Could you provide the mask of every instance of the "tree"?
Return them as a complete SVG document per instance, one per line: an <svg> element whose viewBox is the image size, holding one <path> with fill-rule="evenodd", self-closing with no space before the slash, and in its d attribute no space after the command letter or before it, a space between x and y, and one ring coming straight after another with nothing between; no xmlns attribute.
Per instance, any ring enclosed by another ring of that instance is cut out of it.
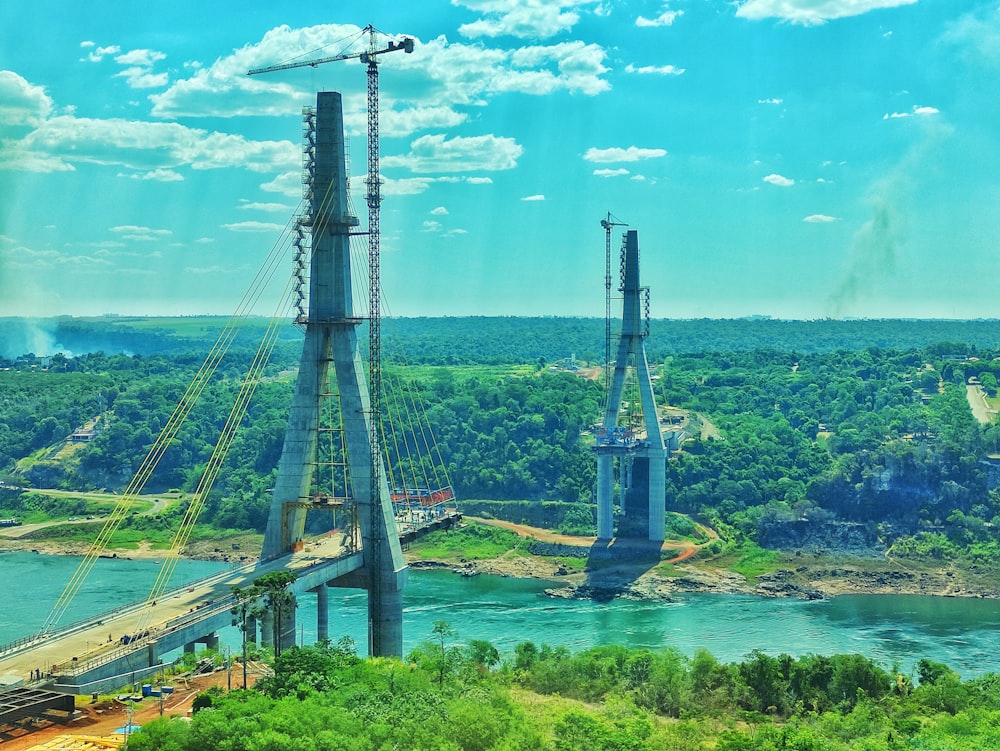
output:
<svg viewBox="0 0 1000 751"><path fill-rule="evenodd" d="M243 688L247 689L247 663L248 659L247 650L250 622L260 616L263 612L263 607L260 601L262 590L255 584L250 587L244 589L237 586L232 586L232 593L236 604L231 610L233 617L233 624L240 628L242 639L242 660Z"/></svg>
<svg viewBox="0 0 1000 751"><path fill-rule="evenodd" d="M264 610L270 612L272 617L272 640L276 658L281 655L283 633L282 629L283 621L290 611L294 612L296 600L294 594L287 588L297 577L297 573L290 571L276 571L264 575L254 580L253 585L258 588L264 599Z"/></svg>
<svg viewBox="0 0 1000 751"><path fill-rule="evenodd" d="M443 620L437 620L433 622L432 633L438 637L438 649L434 661L438 676L439 687L443 687L445 675L451 667L451 661L445 645L445 641L446 637L456 636L456 633L449 623Z"/></svg>
<svg viewBox="0 0 1000 751"><path fill-rule="evenodd" d="M500 656L498 651L490 641L477 639L470 642L468 646L469 654L469 659L477 666L487 669L491 668L498 664L500 660Z"/></svg>

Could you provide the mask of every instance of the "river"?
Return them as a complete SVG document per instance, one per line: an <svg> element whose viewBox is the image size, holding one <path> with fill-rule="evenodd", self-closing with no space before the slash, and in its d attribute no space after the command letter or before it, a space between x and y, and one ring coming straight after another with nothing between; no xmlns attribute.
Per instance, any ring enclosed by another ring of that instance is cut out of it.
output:
<svg viewBox="0 0 1000 751"><path fill-rule="evenodd" d="M896 664L907 673L922 656L948 664L967 678L1000 670L996 649L1000 620L1000 601L908 595L848 595L817 601L701 593L687 594L672 603L616 601L610 603L546 598L541 594L547 583L489 576L461 577L446 571L414 570L404 596L404 653L430 638L435 620L447 621L456 633L456 642L488 639L504 654L510 654L517 643L527 640L578 649L607 643L655 649L670 645L689 655L704 646L722 661L736 661L755 648L774 655L862 653L888 668ZM0 575L4 595L0 615L0 645L37 630L80 560L76 557L0 552ZM145 597L158 571L157 563L148 560L100 559L85 588L86 604L74 605L65 621L75 620ZM348 590L330 590L330 636L335 639L348 634L363 652L366 641L366 593ZM307 644L315 639L315 595L307 594L300 599L299 638ZM184 560L178 565L175 584L224 569L224 564ZM237 649L240 635L234 628L221 633L223 644Z"/></svg>

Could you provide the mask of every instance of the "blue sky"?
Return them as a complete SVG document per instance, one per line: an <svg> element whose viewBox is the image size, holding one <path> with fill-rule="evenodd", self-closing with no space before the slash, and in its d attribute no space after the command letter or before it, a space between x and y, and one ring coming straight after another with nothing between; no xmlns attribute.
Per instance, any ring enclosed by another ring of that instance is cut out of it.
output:
<svg viewBox="0 0 1000 751"><path fill-rule="evenodd" d="M1000 181L1000 2L974 0L451 0L300 2L121 3L11 0L0 8L0 315L230 314L298 207L301 191L301 110L321 88L343 91L351 143L354 202L364 220L365 74L357 60L248 79L245 70L306 54L335 55L369 22L392 38L414 37L415 52L382 57L383 288L393 315L604 315L604 234L599 223L608 211L639 231L644 283L651 287L654 317L1000 317ZM261 312L270 313L281 291L278 284Z"/></svg>

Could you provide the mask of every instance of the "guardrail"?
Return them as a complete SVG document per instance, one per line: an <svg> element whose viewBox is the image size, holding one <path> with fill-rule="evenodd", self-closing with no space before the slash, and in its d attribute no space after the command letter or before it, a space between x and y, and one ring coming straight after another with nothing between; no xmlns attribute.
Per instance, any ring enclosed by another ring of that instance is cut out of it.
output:
<svg viewBox="0 0 1000 751"><path fill-rule="evenodd" d="M141 610L147 603L143 600L115 608L71 623L52 631L40 632L26 636L0 646L0 658L14 656L41 644L45 640L62 638L102 623L107 620ZM257 565L258 561L232 567L167 591L160 597L165 600L182 594L191 588L205 586L216 583L236 573L251 570Z"/></svg>

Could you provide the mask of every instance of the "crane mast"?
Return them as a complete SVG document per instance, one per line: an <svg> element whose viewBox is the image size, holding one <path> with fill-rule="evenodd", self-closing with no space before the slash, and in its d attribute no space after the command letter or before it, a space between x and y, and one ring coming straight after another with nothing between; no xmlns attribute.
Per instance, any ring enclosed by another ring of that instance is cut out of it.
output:
<svg viewBox="0 0 1000 751"><path fill-rule="evenodd" d="M627 223L618 221L609 211L605 219L601 219L601 226L605 229L606 237L606 264L605 287L606 292L605 299L606 303L605 336L604 383L606 394L610 386L610 373L608 365L611 359L611 314L612 266L611 262L612 254L611 248L613 227L618 226L627 226Z"/></svg>
<svg viewBox="0 0 1000 751"><path fill-rule="evenodd" d="M369 376L371 418L370 423L370 442L372 449L372 461L370 478L372 498L379 497L382 467L382 419L381 341L380 336L381 309L380 290L380 206L381 200L379 166L379 97L376 38L374 28L369 26L370 39L369 52L361 56L361 61L367 63L368 133L368 170L366 194L369 224ZM371 576L370 587L370 596L378 603L381 589L381 576ZM370 507L373 529L381 510L374 502ZM379 537L372 535L375 548L372 553L374 559L379 560Z"/></svg>

